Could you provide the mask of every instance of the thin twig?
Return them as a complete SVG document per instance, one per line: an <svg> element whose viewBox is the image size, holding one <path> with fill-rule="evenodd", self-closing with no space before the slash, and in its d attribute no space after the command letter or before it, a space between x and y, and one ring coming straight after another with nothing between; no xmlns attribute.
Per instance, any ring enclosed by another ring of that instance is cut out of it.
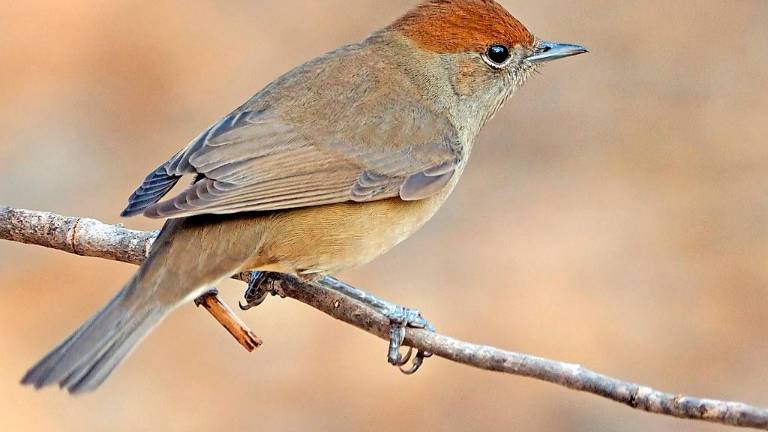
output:
<svg viewBox="0 0 768 432"><path fill-rule="evenodd" d="M439 334L417 329L407 329L406 345L428 352L440 357L477 368L534 378L575 390L591 393L647 412L742 427L748 427L768 430L768 410L736 402L703 399L666 393L596 373L580 366L469 343ZM91 219L65 217L49 213L0 207L0 239L42 246L87 256L91 256L138 264L143 260L155 234L128 230L118 226L106 225ZM315 308L331 316L384 339L388 339L388 322L383 316L361 304L315 284L304 283L288 275L273 275L274 281L285 295ZM249 275L244 274L235 276L238 280L247 280Z"/></svg>
<svg viewBox="0 0 768 432"><path fill-rule="evenodd" d="M263 341L252 331L248 327L219 296L217 289L207 293L195 300L195 305L204 307L247 351L252 352L263 344Z"/></svg>

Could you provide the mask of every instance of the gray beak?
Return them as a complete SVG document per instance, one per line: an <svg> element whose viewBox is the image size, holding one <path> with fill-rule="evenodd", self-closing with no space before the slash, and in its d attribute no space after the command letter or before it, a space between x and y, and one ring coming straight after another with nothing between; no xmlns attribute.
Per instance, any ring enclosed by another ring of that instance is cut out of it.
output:
<svg viewBox="0 0 768 432"><path fill-rule="evenodd" d="M558 43L544 41L540 41L536 50L533 55L529 56L527 60L533 63L542 63L589 52L585 47L579 45Z"/></svg>

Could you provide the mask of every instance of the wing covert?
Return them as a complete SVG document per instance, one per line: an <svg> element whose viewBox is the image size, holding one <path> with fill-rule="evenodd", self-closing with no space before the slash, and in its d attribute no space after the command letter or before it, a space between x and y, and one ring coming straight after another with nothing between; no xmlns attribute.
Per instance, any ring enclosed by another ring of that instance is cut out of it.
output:
<svg viewBox="0 0 768 432"><path fill-rule="evenodd" d="M306 100L300 108L286 109L296 102L283 99L271 100L269 88L242 107L219 121L150 175L132 197L124 215L143 213L152 218L168 218L206 214L222 214L251 211L268 211L352 201L361 202L397 197L407 200L423 199L439 191L448 184L462 158L463 149L453 124L444 116L426 108L422 102L407 95L401 89L377 86L368 74L361 74L357 87L349 95L326 91ZM176 196L158 203L183 175L195 175L195 182ZM290 89L296 92L318 91L310 88ZM361 118L361 110L369 114ZM286 89L281 95L290 95Z"/></svg>

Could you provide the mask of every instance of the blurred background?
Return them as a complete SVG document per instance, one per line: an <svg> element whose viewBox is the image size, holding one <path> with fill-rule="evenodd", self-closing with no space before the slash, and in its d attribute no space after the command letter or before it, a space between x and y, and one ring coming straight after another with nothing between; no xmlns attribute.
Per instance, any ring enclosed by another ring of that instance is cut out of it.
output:
<svg viewBox="0 0 768 432"><path fill-rule="evenodd" d="M552 64L527 84L482 133L469 168L450 202L419 234L373 264L341 276L352 284L422 311L443 333L468 340L581 364L612 375L669 391L768 405L768 56L768 2L763 0L605 1L518 0L501 2L542 38L586 44L593 53ZM648 415L593 397L530 380L484 372L432 358L417 376L404 377L386 364L386 343L293 301L272 299L243 317L267 343L257 353L247 354L210 317L190 304L165 322L97 393L75 399L56 391L35 392L17 384L25 370L107 301L135 270L131 266L4 242L0 244L0 430L48 431L223 430L362 430L715 431L724 428ZM92 217L141 229L158 228L159 222L117 217L130 193L148 173L214 121L291 67L382 27L416 2L409 0L114 1L76 0L0 3L0 204ZM232 283L222 293L233 304L242 296L243 286Z"/></svg>

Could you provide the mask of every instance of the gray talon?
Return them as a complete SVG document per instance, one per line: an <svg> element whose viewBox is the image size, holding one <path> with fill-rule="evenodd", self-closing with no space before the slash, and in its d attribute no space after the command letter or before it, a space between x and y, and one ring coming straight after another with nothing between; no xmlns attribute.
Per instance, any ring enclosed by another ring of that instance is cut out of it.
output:
<svg viewBox="0 0 768 432"><path fill-rule="evenodd" d="M388 357L389 363L400 368L401 372L407 375L411 375L417 372L423 364L425 358L432 357L431 353L418 350L409 368L404 369L411 359L413 352L413 348L409 346L409 350L404 357L400 352L400 348L403 344L405 337L405 331L406 327L425 329L429 331L434 331L434 327L424 318L418 310L410 309L398 306L383 314L391 321L389 334L390 338Z"/></svg>
<svg viewBox="0 0 768 432"><path fill-rule="evenodd" d="M428 358L432 356L432 353L426 352L419 350L417 354L412 363L412 366L408 369L404 369L403 367L399 367L401 372L406 375L412 375L416 373L420 369L423 364L425 358Z"/></svg>
<svg viewBox="0 0 768 432"><path fill-rule="evenodd" d="M408 351L407 351L405 356L404 356L399 360L395 366L401 367L407 365L413 355L413 351L414 351L413 347L408 347Z"/></svg>
<svg viewBox="0 0 768 432"><path fill-rule="evenodd" d="M270 292L270 290L265 289L264 285L267 278L267 274L263 272L253 272L247 289L244 296L246 304L239 302L239 306L241 310L245 311L261 305L265 300Z"/></svg>

